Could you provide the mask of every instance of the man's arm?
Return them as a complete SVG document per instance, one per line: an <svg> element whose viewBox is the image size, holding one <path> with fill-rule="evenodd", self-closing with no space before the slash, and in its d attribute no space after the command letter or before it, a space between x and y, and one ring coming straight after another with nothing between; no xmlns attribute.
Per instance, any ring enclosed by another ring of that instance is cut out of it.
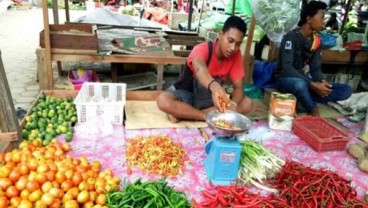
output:
<svg viewBox="0 0 368 208"><path fill-rule="evenodd" d="M290 34L286 34L288 35L285 35L281 43L279 52L281 56L282 72L282 74L288 77L296 77L305 80L309 85L311 80L307 77L299 72L298 71L294 66L293 64L294 60L294 56L297 44L298 44L294 37Z"/></svg>
<svg viewBox="0 0 368 208"><path fill-rule="evenodd" d="M222 112L223 110L220 105L220 100L228 101L227 100L227 94L225 90L221 85L221 84L216 81L213 82L214 79L209 72L207 67L206 64L203 59L199 57L195 57L192 61L193 68L195 72L197 78L201 85L207 88L211 91L212 95L212 99L215 107L220 111ZM228 106L231 103L227 103Z"/></svg>
<svg viewBox="0 0 368 208"><path fill-rule="evenodd" d="M324 77L321 70L321 49L318 49L312 57L310 61L309 62L310 73L313 81L318 82L322 81L324 78Z"/></svg>
<svg viewBox="0 0 368 208"><path fill-rule="evenodd" d="M237 79L232 82L233 86L233 91L232 93L231 100L235 102L235 103L239 103L244 96L243 85L243 80L241 79Z"/></svg>

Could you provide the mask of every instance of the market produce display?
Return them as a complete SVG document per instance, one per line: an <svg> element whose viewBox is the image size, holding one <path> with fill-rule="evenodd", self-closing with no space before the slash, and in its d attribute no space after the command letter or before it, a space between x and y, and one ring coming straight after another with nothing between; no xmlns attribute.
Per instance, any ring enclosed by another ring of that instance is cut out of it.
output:
<svg viewBox="0 0 368 208"><path fill-rule="evenodd" d="M142 170L147 173L158 174L162 176L175 176L182 173L184 167L184 163L187 154L180 144L173 142L168 136L164 135L152 135L147 137L138 137L130 140L127 145L127 158L128 164L131 169L136 166Z"/></svg>
<svg viewBox="0 0 368 208"><path fill-rule="evenodd" d="M106 199L105 192L119 189L120 178L114 177L110 169L101 170L101 164L97 161L89 162L86 157L72 158L64 154L72 149L69 143L62 144L53 139L47 147L43 146L40 140L34 140L32 141L24 141L19 145L19 149L14 149L10 152L0 154L0 207L6 207L8 206L22 208L40 207L58 208L62 207L66 208L89 207L105 207Z"/></svg>
<svg viewBox="0 0 368 208"><path fill-rule="evenodd" d="M357 199L357 194L354 188L350 185L350 181L348 181L333 172L325 170L319 170L308 167L296 162L287 161L279 173L274 178L269 181L274 187L280 191L279 197L284 198L287 202L288 206L295 207L322 207L331 208L354 207L364 208L368 207L368 203Z"/></svg>
<svg viewBox="0 0 368 208"><path fill-rule="evenodd" d="M260 144L250 140L246 140L246 141L242 143L242 150L239 171L239 179L243 182L248 185L252 184L259 188L276 193L277 193L277 190L268 187L263 184L268 178L272 177L280 171L285 162L266 149Z"/></svg>
<svg viewBox="0 0 368 208"><path fill-rule="evenodd" d="M271 208L276 207L281 208L287 208L289 207L284 199L276 196L270 196L266 197L250 192L246 187L238 185L231 186L212 186L202 192L203 197L204 199L200 202L195 201L197 200L192 200L193 208L215 208L219 207L248 208Z"/></svg>
<svg viewBox="0 0 368 208"><path fill-rule="evenodd" d="M348 153L354 158L357 159L357 165L360 170L365 172L368 173L368 143L358 142L357 143L353 143L349 145L348 149Z"/></svg>
<svg viewBox="0 0 368 208"><path fill-rule="evenodd" d="M290 30L298 23L300 14L300 1L288 0L252 0L251 3L253 13L256 20L257 24L261 26L262 28L267 34L270 39L276 43L280 43L283 35Z"/></svg>
<svg viewBox="0 0 368 208"><path fill-rule="evenodd" d="M72 126L77 122L77 114L75 106L73 103L72 99L60 98L55 98L44 94L40 94L37 104L32 110L32 112L27 116L25 118L26 123L22 131L23 139L31 141L36 140L40 140L44 146L48 145L50 141L60 134L65 134L65 141L71 142L74 129Z"/></svg>
<svg viewBox="0 0 368 208"><path fill-rule="evenodd" d="M145 208L158 207L183 208L188 208L192 207L184 192L174 190L174 187L168 185L164 179L158 180L154 180L146 182L143 182L139 179L134 182L125 184L122 191L114 191L107 193L107 206L110 208L133 207Z"/></svg>

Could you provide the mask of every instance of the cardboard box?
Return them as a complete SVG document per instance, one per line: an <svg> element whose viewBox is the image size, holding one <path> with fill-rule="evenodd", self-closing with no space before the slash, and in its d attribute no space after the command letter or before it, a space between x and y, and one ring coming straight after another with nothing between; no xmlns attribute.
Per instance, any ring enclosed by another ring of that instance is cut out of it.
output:
<svg viewBox="0 0 368 208"><path fill-rule="evenodd" d="M98 50L98 40L96 30L97 29L96 25L86 24L82 24L76 23L72 24L67 24L50 25L50 40L51 48L66 49L89 50ZM40 31L40 47L45 48L45 40L44 31Z"/></svg>
<svg viewBox="0 0 368 208"><path fill-rule="evenodd" d="M285 94L277 92L272 92L271 97L269 114L268 118L268 122L269 128L277 130L291 131L292 129L292 123L295 115L296 105L296 99L294 95L290 94Z"/></svg>

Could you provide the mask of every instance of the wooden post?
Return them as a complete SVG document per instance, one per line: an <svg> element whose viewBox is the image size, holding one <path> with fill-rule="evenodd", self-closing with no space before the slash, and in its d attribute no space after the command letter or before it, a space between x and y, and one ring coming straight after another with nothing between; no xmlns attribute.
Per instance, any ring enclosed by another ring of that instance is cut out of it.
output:
<svg viewBox="0 0 368 208"><path fill-rule="evenodd" d="M187 28L188 26L188 31L191 31L192 15L193 15L193 0L189 0L189 10L188 19L188 23Z"/></svg>
<svg viewBox="0 0 368 208"><path fill-rule="evenodd" d="M235 13L235 8L236 0L233 0L232 11L232 15L236 14Z"/></svg>
<svg viewBox="0 0 368 208"><path fill-rule="evenodd" d="M48 13L47 2L46 0L42 0L43 15L44 25L45 46L44 62L44 66L47 73L47 88L48 90L52 90L54 88L53 77L53 73L51 61L51 52L50 37L49 18ZM44 90L46 89L42 89L40 90Z"/></svg>
<svg viewBox="0 0 368 208"><path fill-rule="evenodd" d="M245 83L251 84L253 83L252 78L252 76L253 72L249 70L253 70L253 67L249 67L251 62L250 53L253 37L255 25L255 19L253 14L252 16L247 37L247 41L244 52L243 60L245 72L245 76L246 75L244 79Z"/></svg>
<svg viewBox="0 0 368 208"><path fill-rule="evenodd" d="M19 124L14 107L14 104L12 98L5 71L1 56L1 50L0 52L0 128L1 132L0 134L5 133L1 138L5 140L10 141L18 140L18 138L21 138L21 134L19 126ZM11 132L16 132L16 134L15 134Z"/></svg>
<svg viewBox="0 0 368 208"><path fill-rule="evenodd" d="M349 13L351 6L353 0L348 0L347 7L347 11L346 9L344 17L339 33L341 35L343 31L343 30L348 18Z"/></svg>
<svg viewBox="0 0 368 208"><path fill-rule="evenodd" d="M58 9L58 0L52 0L52 8L53 12L54 24L59 24L59 20Z"/></svg>
<svg viewBox="0 0 368 208"><path fill-rule="evenodd" d="M65 0L64 3L65 1L65 8L66 22L69 22L70 21L69 8L69 0Z"/></svg>

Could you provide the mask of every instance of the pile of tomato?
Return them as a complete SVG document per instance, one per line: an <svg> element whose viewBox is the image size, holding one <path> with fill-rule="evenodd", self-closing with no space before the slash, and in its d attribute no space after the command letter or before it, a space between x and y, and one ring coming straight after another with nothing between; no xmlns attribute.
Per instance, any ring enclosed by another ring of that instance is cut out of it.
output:
<svg viewBox="0 0 368 208"><path fill-rule="evenodd" d="M24 141L20 144L18 149L14 149L10 152L0 154L0 208L5 207L29 208L33 207L38 208L44 207L55 208L75 208L79 207L88 208L97 208L106 207L106 192L119 189L120 178L114 177L110 169L101 170L101 164L97 161L89 162L86 157L73 158L64 154L70 150L70 144L61 144L56 140L52 140L48 146L43 146L41 140L33 140L32 142L28 141Z"/></svg>

